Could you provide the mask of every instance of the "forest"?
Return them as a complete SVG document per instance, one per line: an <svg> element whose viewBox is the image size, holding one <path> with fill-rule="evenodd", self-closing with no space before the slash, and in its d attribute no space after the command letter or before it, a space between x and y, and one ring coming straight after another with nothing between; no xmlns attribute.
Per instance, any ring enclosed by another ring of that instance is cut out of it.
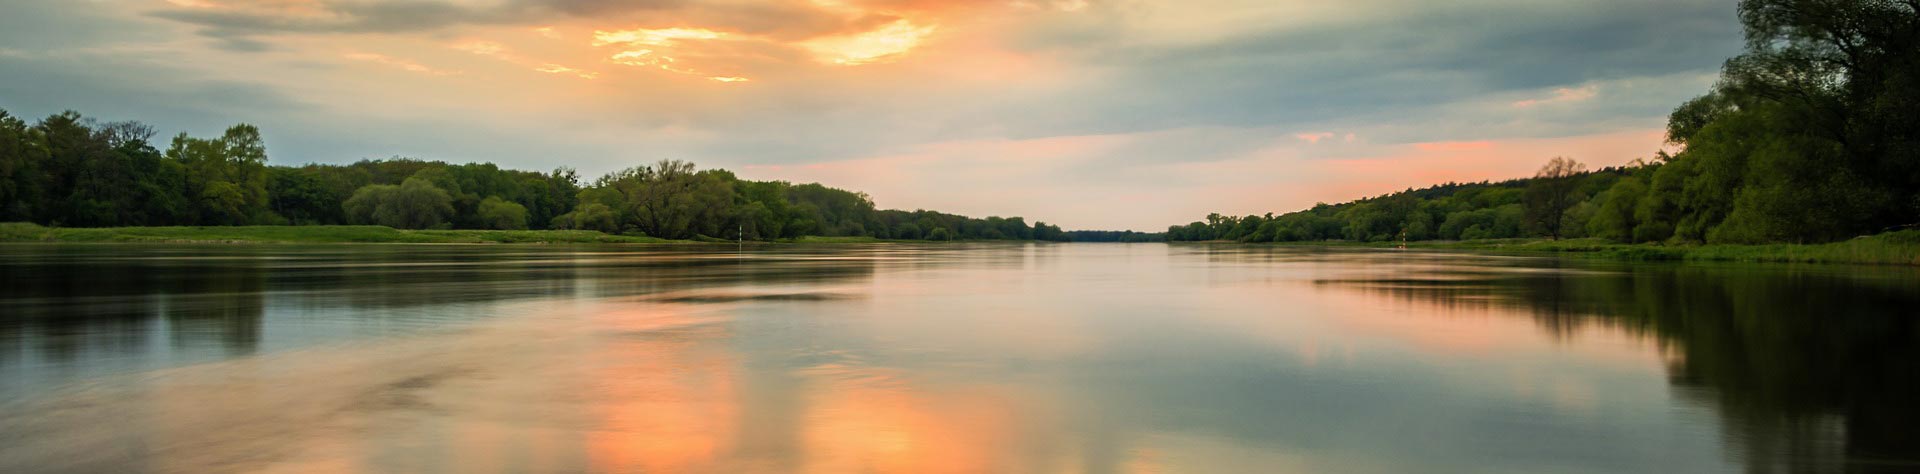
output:
<svg viewBox="0 0 1920 474"><path fill-rule="evenodd" d="M231 127L218 137L175 136L162 150L154 145L155 128L138 122L102 122L68 111L30 123L0 110L0 222L27 222L58 227L309 225L369 224L404 229L572 229L673 239L731 239L774 240L813 236L919 240L1066 240L1060 227L1017 217L980 219L931 211L879 210L866 194L814 184L744 180L723 169L698 170L691 162L667 160L617 171L587 182L567 167L545 172L504 169L489 163L455 164L407 159L364 160L346 165L271 166L258 128L244 124Z"/></svg>
<svg viewBox="0 0 1920 474"><path fill-rule="evenodd" d="M1915 142L1920 105L1920 4L1910 1L1809 2L1800 0L1746 0L1738 7L1746 42L1745 52L1725 62L1719 82L1707 93L1678 106L1668 118L1667 140L1678 152L1661 152L1627 166L1590 170L1574 160L1554 157L1533 179L1432 186L1278 215L1221 216L1169 228L1165 238L1174 241L1234 240L1251 242L1445 240L1535 237L1554 239L1588 237L1625 243L1736 244L1829 242L1920 225L1920 149Z"/></svg>

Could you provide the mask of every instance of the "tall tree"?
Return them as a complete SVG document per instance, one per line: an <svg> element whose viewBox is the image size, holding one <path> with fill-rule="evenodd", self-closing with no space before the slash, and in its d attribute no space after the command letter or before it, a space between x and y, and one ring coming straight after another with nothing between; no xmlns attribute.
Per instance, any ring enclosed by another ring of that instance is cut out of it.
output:
<svg viewBox="0 0 1920 474"><path fill-rule="evenodd" d="M1527 188L1525 198L1525 216L1528 224L1556 241L1563 235L1567 211L1578 202L1575 192L1580 184L1576 177L1584 172L1584 165L1569 158L1555 156L1537 172Z"/></svg>
<svg viewBox="0 0 1920 474"><path fill-rule="evenodd" d="M200 139L181 134L175 137L166 156L185 165L188 172L187 195L197 210L199 224L238 225L271 220L267 190L266 151L258 129L250 125L242 124L231 127L218 139Z"/></svg>

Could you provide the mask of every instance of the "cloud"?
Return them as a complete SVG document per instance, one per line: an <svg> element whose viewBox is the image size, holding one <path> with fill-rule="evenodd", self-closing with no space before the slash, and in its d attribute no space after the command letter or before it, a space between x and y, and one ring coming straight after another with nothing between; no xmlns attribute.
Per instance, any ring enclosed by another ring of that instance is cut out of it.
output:
<svg viewBox="0 0 1920 474"><path fill-rule="evenodd" d="M1318 144L1320 141L1333 138L1335 134L1331 132L1317 132L1313 133L1303 133L1295 134L1294 137L1312 144Z"/></svg>
<svg viewBox="0 0 1920 474"><path fill-rule="evenodd" d="M566 75L582 79L597 79L601 73L525 57L512 51L508 46L498 42L482 40L474 40L454 43L449 47L455 50L467 52L475 55L489 57L541 73Z"/></svg>
<svg viewBox="0 0 1920 474"><path fill-rule="evenodd" d="M1088 87L1057 98L1058 102L1083 104L1074 115L1049 117L1055 123L1031 124L1036 129L1064 128L1071 133L1104 133L1207 124L1234 125L1302 124L1444 104L1479 95L1493 95L1602 80L1715 70L1723 59L1740 49L1740 33L1723 1L1610 1L1604 9L1581 2L1476 2L1467 4L1358 0L1371 14L1324 13L1335 20L1268 29L1229 21L1203 33L1170 32L1160 38L1140 33L1155 29L1131 25L1151 19L1120 18L1069 26L1041 36L1027 36L1023 47L1069 56L1104 73ZM1530 21L1488 21L1491 17L1526 18Z"/></svg>
<svg viewBox="0 0 1920 474"><path fill-rule="evenodd" d="M746 77L709 74L681 62L679 49L688 44L730 39L731 34L702 28L675 28L653 29L638 28L626 30L594 31L592 46L618 46L617 51L607 58L607 62L628 66L653 68L673 73L705 77L718 82L729 83L750 81Z"/></svg>
<svg viewBox="0 0 1920 474"><path fill-rule="evenodd" d="M71 109L110 120L137 120L155 124L163 130L213 134L234 123L252 121L269 115L298 116L318 112L312 104L268 85L251 82L206 78L168 57L155 58L150 52L89 51L0 57L0 107L17 116L36 117ZM117 71L112 76L98 73L103 70Z"/></svg>
<svg viewBox="0 0 1920 474"><path fill-rule="evenodd" d="M246 37L279 33L388 33L427 31L464 23L493 23L506 19L493 11L462 6L442 1L369 2L336 0L273 0L265 1L198 0L185 3L174 3L178 7L152 11L153 16L200 26L204 35L219 38Z"/></svg>
<svg viewBox="0 0 1920 474"><path fill-rule="evenodd" d="M899 57L916 47L935 31L936 27L929 25L917 25L906 19L901 19L872 30L844 35L818 38L799 44L811 51L822 61L842 65L858 65L889 61Z"/></svg>
<svg viewBox="0 0 1920 474"><path fill-rule="evenodd" d="M343 55L345 58L357 61L362 61L375 63L393 67L410 72L438 76L459 74L459 72L433 68L414 62L376 53L358 52L350 52Z"/></svg>
<svg viewBox="0 0 1920 474"><path fill-rule="evenodd" d="M885 13L860 10L849 12L827 7L838 2L787 1L783 2L740 2L684 0L520 0L478 3L443 0L194 0L147 12L152 16L198 27L200 34L230 44L264 44L264 38L292 35L318 35L433 33L463 27L506 26L535 26L554 21L587 20L640 24L698 23L732 31L783 39L801 39L853 31L895 19Z"/></svg>
<svg viewBox="0 0 1920 474"><path fill-rule="evenodd" d="M1546 98L1526 99L1514 102L1513 106L1519 108L1526 108L1548 104L1554 104L1586 101L1598 96L1597 88L1591 84L1576 88L1568 88L1564 87L1554 89L1552 96Z"/></svg>

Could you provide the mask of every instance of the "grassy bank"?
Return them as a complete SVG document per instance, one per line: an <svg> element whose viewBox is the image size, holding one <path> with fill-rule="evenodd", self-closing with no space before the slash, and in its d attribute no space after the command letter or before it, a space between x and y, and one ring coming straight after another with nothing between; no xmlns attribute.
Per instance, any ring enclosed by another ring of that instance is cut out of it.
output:
<svg viewBox="0 0 1920 474"><path fill-rule="evenodd" d="M402 230L381 226L283 226L50 228L28 223L0 223L0 242L164 242L197 243L656 243L681 242L649 237L614 235L593 231L549 230Z"/></svg>
<svg viewBox="0 0 1920 474"><path fill-rule="evenodd" d="M594 231L549 230L402 230L379 226L286 226L51 228L28 223L0 223L0 242L307 243L687 243L694 242L638 236L613 235ZM1551 241L1542 239L1508 239L1409 243L1410 248L1522 254L1551 254L1635 261L1689 260L1698 261L1827 263L1920 265L1920 230L1907 230L1824 244L1726 245L1678 245L1622 244L1593 239ZM899 242L869 237L802 237L785 243L872 243ZM1299 242L1274 245L1389 248L1398 244L1387 242Z"/></svg>
<svg viewBox="0 0 1920 474"><path fill-rule="evenodd" d="M1906 230L1822 244L1721 245L1679 245L1623 244L1595 239L1576 239L1556 241L1541 239L1508 239L1438 242L1412 242L1407 245L1412 248L1527 254L1552 254L1634 261L1652 261L1675 260L1700 261L1920 265L1920 230ZM1395 247L1397 243L1314 242L1310 243L1286 243L1277 245L1388 247Z"/></svg>

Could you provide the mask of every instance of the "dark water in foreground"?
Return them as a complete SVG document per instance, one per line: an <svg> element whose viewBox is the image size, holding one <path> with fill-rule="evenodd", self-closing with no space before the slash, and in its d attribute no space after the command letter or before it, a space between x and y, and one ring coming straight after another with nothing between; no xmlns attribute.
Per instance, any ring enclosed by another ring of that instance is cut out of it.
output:
<svg viewBox="0 0 1920 474"><path fill-rule="evenodd" d="M1523 472L1920 471L1920 272L1910 268L1620 264L1426 253L1143 244L1004 245L705 248L486 246L0 246L0 472L616 471L625 472Z"/></svg>

